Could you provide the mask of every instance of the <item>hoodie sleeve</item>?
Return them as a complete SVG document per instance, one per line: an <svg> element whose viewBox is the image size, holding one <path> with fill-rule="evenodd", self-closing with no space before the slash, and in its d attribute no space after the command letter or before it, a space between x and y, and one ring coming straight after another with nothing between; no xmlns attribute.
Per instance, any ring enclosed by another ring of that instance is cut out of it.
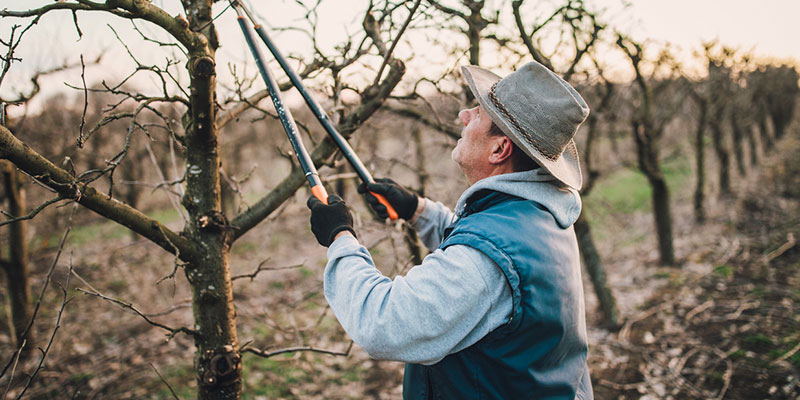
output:
<svg viewBox="0 0 800 400"><path fill-rule="evenodd" d="M411 224L418 234L421 240L430 251L437 249L443 239L445 229L453 222L455 215L448 207L439 202L435 202L429 199L421 198L424 203L422 211Z"/></svg>
<svg viewBox="0 0 800 400"><path fill-rule="evenodd" d="M328 251L329 260L324 273L324 294L338 320L349 336L373 358L431 365L439 361L449 354L459 351L473 344L507 321L512 309L512 299L510 289L500 269L490 258L474 248L461 245L451 246L444 250L436 250L406 274L391 280L376 269L367 249L352 236L346 235L333 242Z"/></svg>

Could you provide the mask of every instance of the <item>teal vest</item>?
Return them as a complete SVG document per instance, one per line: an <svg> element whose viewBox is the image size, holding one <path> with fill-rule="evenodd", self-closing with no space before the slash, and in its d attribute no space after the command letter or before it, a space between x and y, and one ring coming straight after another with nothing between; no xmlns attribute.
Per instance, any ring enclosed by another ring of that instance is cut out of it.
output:
<svg viewBox="0 0 800 400"><path fill-rule="evenodd" d="M594 399L586 361L587 347L583 293L578 248L573 228L561 229L549 212L537 203L497 192L483 191L476 194L441 245L441 249L454 245L466 245L482 251L501 268L511 289L513 302L511 315L507 322L468 348L448 356L434 365L407 364L405 369L403 397L409 399Z"/></svg>

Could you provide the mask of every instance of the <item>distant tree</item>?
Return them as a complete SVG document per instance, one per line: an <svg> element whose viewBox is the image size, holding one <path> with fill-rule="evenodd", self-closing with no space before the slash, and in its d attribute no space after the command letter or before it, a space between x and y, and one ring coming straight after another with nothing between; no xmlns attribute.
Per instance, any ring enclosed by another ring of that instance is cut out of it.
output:
<svg viewBox="0 0 800 400"><path fill-rule="evenodd" d="M35 347L33 331L28 328L31 318L29 271L26 226L27 222L22 220L8 224L9 233L7 247L8 259L0 259L0 265L5 272L10 306L12 335L18 348L24 344L25 346L22 350L26 353ZM13 164L4 160L0 160L0 173L2 173L4 194L8 204L8 215L14 217L19 217L26 213L26 202L25 189L21 186L22 177Z"/></svg>
<svg viewBox="0 0 800 400"><path fill-rule="evenodd" d="M5 272L8 289L11 320L9 324L15 344L24 357L36 348L35 336L32 327L34 321L30 301L30 282L27 225L28 221L22 217L26 214L27 205L23 174L11 162L0 159L0 175L2 175L2 193L7 203L8 211L3 213L9 220L0 223L8 226L7 259L0 259L0 268ZM0 98L0 125L15 128L20 125L19 121L25 119L24 115L15 119L7 116L7 107L24 107L41 92L40 79L50 74L68 69L71 65L62 65L52 69L35 73L31 78L31 89L27 92L22 92L11 98ZM20 26L13 26L9 39L6 43L7 50L0 58L2 65L0 72L0 83L1 85L16 58L15 52L24 31Z"/></svg>
<svg viewBox="0 0 800 400"><path fill-rule="evenodd" d="M800 89L797 84L800 76L794 67L785 65L765 65L752 73L752 81L756 83L755 93L754 97L764 106L763 110L769 115L774 129L775 140L780 140L785 134L794 114ZM762 137L767 129L762 128Z"/></svg>
<svg viewBox="0 0 800 400"><path fill-rule="evenodd" d="M595 291L603 318L603 325L612 329L620 326L620 316L615 297L608 285L605 268L591 232L591 227L584 208L574 225L581 255ZM614 115L612 109L616 92L616 85L604 77L603 70L596 61L595 63L600 81L592 86L599 92L599 101L593 102L592 111L586 122L586 137L583 148L582 159L585 168L584 183L581 193L584 199L589 196L600 174L593 162L593 150L595 142L601 132L601 123L610 116Z"/></svg>
<svg viewBox="0 0 800 400"><path fill-rule="evenodd" d="M631 62L635 73L635 81L638 88L638 103L631 121L632 132L636 144L639 169L644 173L652 189L653 211L658 240L660 262L665 265L676 265L673 243L672 220L669 190L660 164L659 149L659 142L667 125L676 116L685 96L684 84L677 78L678 66L666 51L662 52L656 62L655 71L659 71L659 66L666 68L667 75L662 77L646 76L643 68L644 54L642 45L619 34L617 43Z"/></svg>
<svg viewBox="0 0 800 400"><path fill-rule="evenodd" d="M705 152L705 133L709 120L709 112L708 85L705 81L690 86L690 94L692 98L697 106L697 111L694 143L695 157L695 167L696 181L693 199L693 206L695 222L699 224L704 223L706 219L705 206L705 185L706 175Z"/></svg>

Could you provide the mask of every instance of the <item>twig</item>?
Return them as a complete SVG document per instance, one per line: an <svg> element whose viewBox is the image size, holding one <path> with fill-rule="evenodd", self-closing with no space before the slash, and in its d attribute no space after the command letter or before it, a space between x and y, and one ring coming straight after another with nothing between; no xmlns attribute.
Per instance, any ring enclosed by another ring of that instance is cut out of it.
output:
<svg viewBox="0 0 800 400"><path fill-rule="evenodd" d="M647 310L646 310L635 317L625 322L624 326L620 331L618 335L618 339L623 341L627 339L631 329L631 327L634 323L645 319L671 306L674 300L666 302L654 306Z"/></svg>
<svg viewBox="0 0 800 400"><path fill-rule="evenodd" d="M38 298L33 310L31 319L21 337L26 337L28 332L32 327L36 319L45 292L51 280L55 267L62 252L68 236L71 230L72 219L77 209L77 204L75 204L68 218L67 227L61 239L54 259L50 266ZM13 358L22 351L22 347L20 347L5 366L2 372L0 372L0 377L4 376L7 370L13 361Z"/></svg>
<svg viewBox="0 0 800 400"><path fill-rule="evenodd" d="M722 400L725 394L730 386L731 380L733 374L734 366L730 359L727 358L729 355L716 348L712 348L712 351L726 363L726 370L723 376L724 382L723 386L720 391L716 397L716 400Z"/></svg>
<svg viewBox="0 0 800 400"><path fill-rule="evenodd" d="M625 384L621 384L604 379L600 379L599 383L600 385L610 387L616 390L621 391L633 390L637 390L640 385L646 385L646 382L641 382Z"/></svg>
<svg viewBox="0 0 800 400"><path fill-rule="evenodd" d="M168 309L164 311L159 312L150 314L147 314L148 317L157 317L167 315L175 311L186 308L190 308L192 306L191 302L186 302L188 303L184 303L173 306Z"/></svg>
<svg viewBox="0 0 800 400"><path fill-rule="evenodd" d="M294 269L299 268L305 265L305 261L299 264L287 266L275 267L264 267L264 265L272 259L268 258L259 263L256 269L252 273L239 275L232 277L231 280L232 281L243 278L250 278L251 283L261 271L268 271L283 270Z"/></svg>
<svg viewBox="0 0 800 400"><path fill-rule="evenodd" d="M77 140L77 144L79 148L83 148L84 142L83 134L86 121L86 115L88 107L88 91L85 78L85 65L83 57L83 54L80 55L81 69L81 79L83 84L84 98L84 106L81 118L81 122L79 128L79 135Z"/></svg>
<svg viewBox="0 0 800 400"><path fill-rule="evenodd" d="M322 349L306 346L291 347L277 350L270 352L250 347L245 347L240 350L242 352L248 352L262 357L267 358L282 354L296 352L301 352L306 351L332 355L337 356L348 356L354 344L352 339L345 351L337 351Z"/></svg>
<svg viewBox="0 0 800 400"><path fill-rule="evenodd" d="M172 387L165 379L156 368L153 363L150 363L150 365L163 383L167 386L171 393L174 399L178 400L180 399L175 392Z"/></svg>
<svg viewBox="0 0 800 400"><path fill-rule="evenodd" d="M15 373L22 351L27 343L27 338L25 338L19 348L19 351L17 351L15 357L13 357L13 364L9 378L8 384L1 399L6 400L7 394L11 387Z"/></svg>
<svg viewBox="0 0 800 400"><path fill-rule="evenodd" d="M714 306L715 303L713 299L707 301L700 305L694 308L687 313L685 319L687 321L689 321L697 315L709 309Z"/></svg>
<svg viewBox="0 0 800 400"><path fill-rule="evenodd" d="M24 387L16 399L18 400L22 398L32 382L44 365L45 359L53 343L58 330L60 327L60 323L65 307L69 302L68 295L68 291L71 274L73 268L71 260L65 284L65 286L61 287L62 293L62 303L56 318L56 323L45 350L39 349L42 353L41 358L37 366L33 372L29 377Z"/></svg>
<svg viewBox="0 0 800 400"><path fill-rule="evenodd" d="M92 288L92 292L81 288L77 288L77 290L85 294L95 296L123 307L132 311L144 319L148 323L152 325L168 331L170 332L168 338L170 339L179 333L183 333L193 337L194 338L198 338L199 334L194 330L185 327L175 328L153 321L148 316L137 309L131 304L105 295ZM90 287L86 281L79 277L79 279ZM79 276L72 271L77 277Z"/></svg>
<svg viewBox="0 0 800 400"><path fill-rule="evenodd" d="M182 196L183 190L180 184L184 179L185 177L175 181L179 188L179 193L177 194L167 189L168 197L170 203L183 220L184 224L188 224L188 218L185 212L179 203L180 199L176 199L176 196ZM167 181L166 177L159 164L149 141L145 141L145 147L151 162L161 181L160 185L167 184L168 189L171 182Z"/></svg>
<svg viewBox="0 0 800 400"><path fill-rule="evenodd" d="M385 54L381 65L379 69L373 82L373 86L377 85L379 82L383 72L394 50L401 38L404 32L410 23L416 11L421 4L421 0L417 0L414 5L410 12L408 17L399 31L395 39L388 50Z"/></svg>
<svg viewBox="0 0 800 400"><path fill-rule="evenodd" d="M62 200L67 198L60 195L43 203L38 206L26 215L18 217L15 217L2 210L0 212L5 216L9 217L9 219L0 222L0 226L24 220L29 220L35 217L36 215L47 207Z"/></svg>
<svg viewBox="0 0 800 400"><path fill-rule="evenodd" d="M790 350L772 362L773 365L783 361L791 357L800 350L800 343L799 341L797 345L796 345Z"/></svg>
<svg viewBox="0 0 800 400"><path fill-rule="evenodd" d="M726 315L726 320L733 320L738 319L745 310L758 308L762 302L759 300L755 300L757 301L749 302L747 301L741 304L733 313Z"/></svg>
<svg viewBox="0 0 800 400"><path fill-rule="evenodd" d="M797 242L792 232L787 235L787 242L775 250L774 250L766 255L765 258L766 263L768 263L780 256L793 247L797 244Z"/></svg>

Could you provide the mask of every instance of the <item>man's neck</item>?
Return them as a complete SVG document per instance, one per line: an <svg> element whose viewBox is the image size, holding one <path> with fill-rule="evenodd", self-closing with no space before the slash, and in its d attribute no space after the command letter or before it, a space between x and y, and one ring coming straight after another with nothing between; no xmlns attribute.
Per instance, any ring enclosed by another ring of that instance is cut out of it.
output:
<svg viewBox="0 0 800 400"><path fill-rule="evenodd" d="M501 164L491 164L483 171L475 171L475 173L469 174L465 173L470 185L472 185L481 180L493 176L500 175L515 172L512 165L509 163L503 163Z"/></svg>

